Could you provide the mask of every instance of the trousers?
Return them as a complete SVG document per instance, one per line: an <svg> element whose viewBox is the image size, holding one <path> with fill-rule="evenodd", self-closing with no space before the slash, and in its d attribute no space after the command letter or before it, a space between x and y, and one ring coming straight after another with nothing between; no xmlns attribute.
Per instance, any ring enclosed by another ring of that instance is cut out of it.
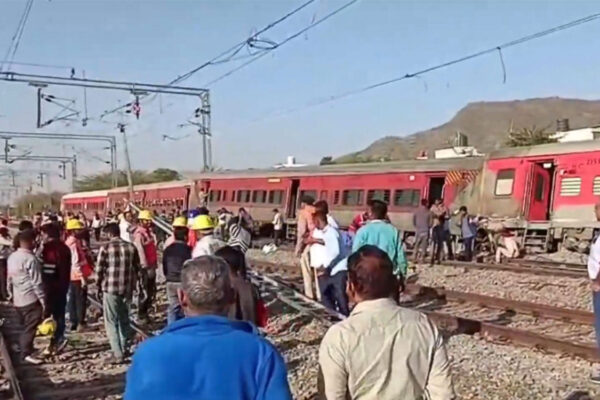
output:
<svg viewBox="0 0 600 400"><path fill-rule="evenodd" d="M0 301L3 301L8 300L7 283L7 259L5 258L0 258Z"/></svg>
<svg viewBox="0 0 600 400"><path fill-rule="evenodd" d="M20 323L22 326L22 330L19 335L19 342L22 360L34 352L34 340L38 325L42 322L42 316L43 310L40 302L37 301L29 305L21 307L15 307Z"/></svg>
<svg viewBox="0 0 600 400"><path fill-rule="evenodd" d="M318 277L321 297L321 303L330 309L337 311L342 314L347 316L349 313L348 298L346 293L347 271L341 271L332 276L324 275Z"/></svg>
<svg viewBox="0 0 600 400"><path fill-rule="evenodd" d="M152 305L156 292L156 268L142 268L141 273L142 276L141 283L144 293L138 290L138 317L141 319L147 319L149 311Z"/></svg>
<svg viewBox="0 0 600 400"><path fill-rule="evenodd" d="M304 286L304 294L308 297L312 299L320 299L320 292L318 288L318 281L315 279L314 270L310 265L310 246L307 246L303 251L300 260L301 270Z"/></svg>
<svg viewBox="0 0 600 400"><path fill-rule="evenodd" d="M473 249L475 238L476 237L473 236L469 237L463 238L463 243L465 250L465 260L468 261L472 261L473 257Z"/></svg>
<svg viewBox="0 0 600 400"><path fill-rule="evenodd" d="M417 261L422 257L426 256L429 239L429 232L418 232L415 234L414 255L414 260Z"/></svg>
<svg viewBox="0 0 600 400"><path fill-rule="evenodd" d="M181 283L177 282L167 282L166 285L167 298L168 302L167 313L167 323L170 324L184 317L182 307L181 307L177 293L178 289L181 288Z"/></svg>
<svg viewBox="0 0 600 400"><path fill-rule="evenodd" d="M66 327L66 318L67 292L54 291L50 294L47 294L47 308L44 317L46 318L52 316L52 317L56 323L56 329L50 341L51 345L55 345L64 339L64 335Z"/></svg>
<svg viewBox="0 0 600 400"><path fill-rule="evenodd" d="M130 325L129 312L129 302L124 296L105 293L103 295L103 312L105 329L108 337L110 346L113 353L117 358L122 359L128 354L128 346L133 336L133 332Z"/></svg>
<svg viewBox="0 0 600 400"><path fill-rule="evenodd" d="M76 330L80 324L84 326L86 322L87 300L87 286L83 286L80 281L71 281L68 299L68 311L72 330Z"/></svg>

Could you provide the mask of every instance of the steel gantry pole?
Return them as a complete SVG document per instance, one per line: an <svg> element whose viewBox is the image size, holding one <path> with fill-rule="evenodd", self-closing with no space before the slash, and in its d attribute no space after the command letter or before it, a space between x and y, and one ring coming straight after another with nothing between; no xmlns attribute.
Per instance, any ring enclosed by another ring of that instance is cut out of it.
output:
<svg viewBox="0 0 600 400"><path fill-rule="evenodd" d="M25 138L34 139L57 140L99 141L102 142L107 142L109 146L111 160L110 160L112 180L112 186L116 187L118 183L117 172L117 150L116 139L114 136L104 135L86 135L76 134L46 133L23 132L7 131L0 131L0 139L5 139L5 162L9 163L9 157L10 147L9 140L12 139Z"/></svg>

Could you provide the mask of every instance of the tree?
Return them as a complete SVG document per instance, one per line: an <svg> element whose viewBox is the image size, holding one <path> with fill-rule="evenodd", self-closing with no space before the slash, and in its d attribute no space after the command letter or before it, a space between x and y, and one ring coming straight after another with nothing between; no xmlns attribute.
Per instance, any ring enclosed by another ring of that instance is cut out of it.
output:
<svg viewBox="0 0 600 400"><path fill-rule="evenodd" d="M47 210L57 211L60 207L61 197L62 199L62 193L58 192L49 193L43 193L29 194L22 196L16 200L15 209L17 216L21 217L26 215L30 215Z"/></svg>
<svg viewBox="0 0 600 400"><path fill-rule="evenodd" d="M508 138L506 144L507 146L512 147L529 146L557 142L557 140L551 137L552 133L546 131L546 128L537 128L534 126L531 128L523 128L516 130L510 129L508 133Z"/></svg>
<svg viewBox="0 0 600 400"><path fill-rule="evenodd" d="M180 175L177 171L165 168L160 168L149 173L145 171L132 171L132 179L134 184L142 184L162 182L177 180L181 179ZM103 174L90 175L76 180L74 184L74 192L100 190L112 188L112 173L101 173ZM117 186L127 186L127 177L124 171L119 170L117 173Z"/></svg>

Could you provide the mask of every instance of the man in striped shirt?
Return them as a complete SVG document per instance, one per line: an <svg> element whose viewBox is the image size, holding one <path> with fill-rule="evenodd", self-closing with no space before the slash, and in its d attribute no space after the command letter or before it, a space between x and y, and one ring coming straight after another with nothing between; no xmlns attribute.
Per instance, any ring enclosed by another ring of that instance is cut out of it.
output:
<svg viewBox="0 0 600 400"><path fill-rule="evenodd" d="M111 240L99 250L96 266L98 292L102 299L105 328L114 357L113 362L120 363L128 356L128 346L133 334L129 319L129 305L135 288L141 273L139 253L132 243L127 242L120 238L120 230L118 224L113 223L106 225L105 230Z"/></svg>

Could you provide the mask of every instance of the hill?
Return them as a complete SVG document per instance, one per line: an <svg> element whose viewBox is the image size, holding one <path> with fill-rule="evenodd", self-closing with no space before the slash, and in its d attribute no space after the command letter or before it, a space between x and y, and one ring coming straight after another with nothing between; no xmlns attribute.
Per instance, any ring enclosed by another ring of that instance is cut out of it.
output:
<svg viewBox="0 0 600 400"><path fill-rule="evenodd" d="M473 145L481 152L488 152L503 146L506 141L508 131L512 125L514 130L535 126L547 128L551 132L555 131L557 119L568 118L571 129L600 124L600 100L593 101L553 97L511 101L470 103L459 111L452 119L443 125L402 137L392 136L385 137L374 142L364 150L337 158L335 163L414 159L421 150L427 150L431 158L434 149L448 147L458 130L469 137L469 145Z"/></svg>

